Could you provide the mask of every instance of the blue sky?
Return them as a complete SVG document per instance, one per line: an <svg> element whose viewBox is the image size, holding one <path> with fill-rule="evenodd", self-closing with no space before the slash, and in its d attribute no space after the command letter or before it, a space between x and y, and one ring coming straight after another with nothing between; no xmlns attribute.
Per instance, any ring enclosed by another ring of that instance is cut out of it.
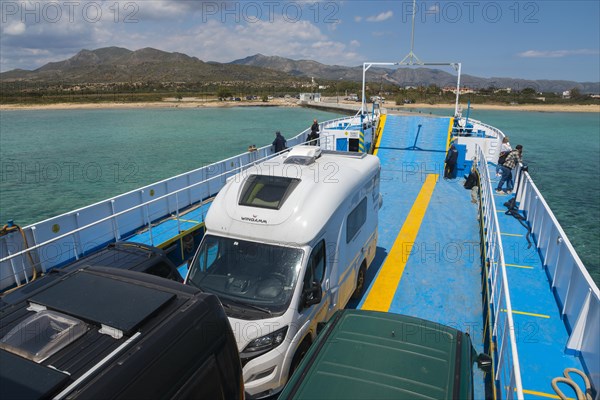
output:
<svg viewBox="0 0 600 400"><path fill-rule="evenodd" d="M63 60L84 49L118 46L134 50L146 47L181 52L205 61L227 62L258 53L298 59L312 59L326 64L359 65L365 61L401 61L410 49L412 1L281 1L277 0L251 1L168 1L66 0L16 1L0 0L0 71L17 68L34 69L48 62ZM506 77L536 79L560 79L580 81L600 81L600 1L481 1L462 0L458 1L417 1L415 53L424 62L462 62L463 73L485 77Z"/></svg>

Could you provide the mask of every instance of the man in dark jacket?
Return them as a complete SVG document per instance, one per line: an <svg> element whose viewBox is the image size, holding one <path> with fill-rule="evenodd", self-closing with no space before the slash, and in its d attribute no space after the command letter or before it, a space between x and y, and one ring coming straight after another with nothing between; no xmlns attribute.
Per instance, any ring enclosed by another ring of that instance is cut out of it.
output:
<svg viewBox="0 0 600 400"><path fill-rule="evenodd" d="M272 144L274 148L274 153L278 153L286 149L287 148L286 143L286 139L282 136L280 131L276 131L276 137Z"/></svg>
<svg viewBox="0 0 600 400"><path fill-rule="evenodd" d="M313 123L311 127L311 131L308 135L307 140L309 145L317 145L317 140L319 137L319 125L317 119L314 119Z"/></svg>
<svg viewBox="0 0 600 400"><path fill-rule="evenodd" d="M456 167L458 156L458 151L453 143L449 148L445 161L446 164L444 172L444 179L454 179L456 176Z"/></svg>

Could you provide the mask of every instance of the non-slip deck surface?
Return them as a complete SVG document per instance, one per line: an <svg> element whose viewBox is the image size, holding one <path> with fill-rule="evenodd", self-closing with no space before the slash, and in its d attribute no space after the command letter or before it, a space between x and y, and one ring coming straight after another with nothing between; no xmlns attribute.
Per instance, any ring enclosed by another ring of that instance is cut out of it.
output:
<svg viewBox="0 0 600 400"><path fill-rule="evenodd" d="M387 116L381 140L377 152L382 164L381 187L383 202L379 217L379 238L376 258L368 273L369 289L357 307L410 315L448 325L470 333L476 350L482 352L483 318L481 302L481 266L479 248L479 223L477 219L477 205L470 203L470 192L462 187L463 179L446 180L442 178L451 120L443 118ZM475 397L484 397L483 376L475 367Z"/></svg>
<svg viewBox="0 0 600 400"><path fill-rule="evenodd" d="M576 368L583 371L581 363L577 357L566 354L565 349L568 338L568 334L562 319L535 244L529 246L526 235L528 230L514 217L505 213L508 208L504 205L513 195L495 194L494 198L499 222L513 312L524 394L525 399L558 398L551 386L551 380L555 377L562 376L565 368ZM496 187L499 179L495 174L495 166L489 166L489 173L492 178L492 187ZM566 396L574 397L574 393L565 385L560 385ZM574 374L582 389L584 383Z"/></svg>

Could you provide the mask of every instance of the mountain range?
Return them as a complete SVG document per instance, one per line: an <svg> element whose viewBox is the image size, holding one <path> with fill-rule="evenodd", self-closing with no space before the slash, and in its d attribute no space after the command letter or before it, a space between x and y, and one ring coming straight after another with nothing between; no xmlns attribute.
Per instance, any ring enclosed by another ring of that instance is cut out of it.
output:
<svg viewBox="0 0 600 400"><path fill-rule="evenodd" d="M281 57L258 54L228 63L208 62L177 52L167 52L151 48L146 48L134 51L117 47L107 47L94 50L82 50L69 59L57 62L52 62L34 70L15 69L0 74L0 82L23 81L42 84L124 83L131 82L189 83L196 82L248 82L263 84L294 81L301 79L312 78L318 81L362 81L362 66L349 67L338 65L327 65L311 60L294 60ZM530 80L501 77L485 78L464 74L461 77L461 85L470 88L509 88L519 90L531 87L540 92L560 92L576 88L582 93L600 93L600 82L580 82L561 80ZM438 69L422 68L402 68L392 69L373 67L368 71L367 79L372 82L388 82L402 87L409 86L428 86L432 84L442 87L456 85L456 76Z"/></svg>
<svg viewBox="0 0 600 400"><path fill-rule="evenodd" d="M44 84L124 83L137 82L181 83L202 82L252 81L260 78L266 81L280 81L289 79L289 75L283 72L249 66L208 62L201 61L198 58L175 52L171 53L151 48L145 48L134 51L117 47L107 47L94 50L82 50L69 59L57 62L52 62L32 71L18 69L5 72L0 75L0 82L23 81Z"/></svg>

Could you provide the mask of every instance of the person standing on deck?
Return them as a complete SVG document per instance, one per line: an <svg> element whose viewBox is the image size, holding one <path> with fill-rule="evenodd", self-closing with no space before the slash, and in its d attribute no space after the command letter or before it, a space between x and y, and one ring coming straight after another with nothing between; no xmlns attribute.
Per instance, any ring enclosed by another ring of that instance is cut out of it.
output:
<svg viewBox="0 0 600 400"><path fill-rule="evenodd" d="M444 179L454 179L456 176L456 167L458 156L458 151L453 143L451 144L446 157L445 162L446 164L444 172Z"/></svg>
<svg viewBox="0 0 600 400"><path fill-rule="evenodd" d="M506 159L507 155L512 151L512 148L509 142L509 138L505 136L503 139L500 152L499 157L496 168L496 176L501 176L501 166Z"/></svg>
<svg viewBox="0 0 600 400"><path fill-rule="evenodd" d="M319 125L317 119L314 119L313 123L311 127L311 131L308 136L307 139L309 145L317 145L317 140L319 137Z"/></svg>
<svg viewBox="0 0 600 400"><path fill-rule="evenodd" d="M512 171L522 160L522 152L523 146L519 144L514 150L510 152L501 168L502 172L502 176L500 180L496 189L496 193L505 193L510 194L513 189ZM506 192L502 192L502 188L505 182L507 185Z"/></svg>
<svg viewBox="0 0 600 400"><path fill-rule="evenodd" d="M279 153L287 148L286 143L286 139L282 136L280 131L276 131L276 137L272 144L275 153Z"/></svg>

